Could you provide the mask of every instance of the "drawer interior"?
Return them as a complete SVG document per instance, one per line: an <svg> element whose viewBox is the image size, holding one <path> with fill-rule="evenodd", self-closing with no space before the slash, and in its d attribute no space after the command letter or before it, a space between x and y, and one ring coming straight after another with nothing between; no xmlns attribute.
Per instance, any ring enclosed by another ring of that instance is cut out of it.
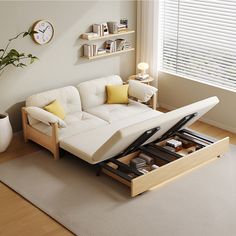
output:
<svg viewBox="0 0 236 236"><path fill-rule="evenodd" d="M116 176L119 181L129 186L131 181L139 176L144 175L155 170L156 171L167 164L197 151L213 143L214 142L189 131L183 130L164 140L154 142L143 146L137 151L128 155L121 157L117 159L113 158L108 161L102 165L104 172L112 177Z"/></svg>

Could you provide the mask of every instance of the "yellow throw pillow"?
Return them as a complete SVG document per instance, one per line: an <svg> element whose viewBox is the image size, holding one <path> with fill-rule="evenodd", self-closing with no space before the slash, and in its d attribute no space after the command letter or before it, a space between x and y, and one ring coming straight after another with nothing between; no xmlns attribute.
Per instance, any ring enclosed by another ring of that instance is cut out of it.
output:
<svg viewBox="0 0 236 236"><path fill-rule="evenodd" d="M130 85L108 85L106 86L107 96L107 104L127 104L129 103L128 96L128 86Z"/></svg>
<svg viewBox="0 0 236 236"><path fill-rule="evenodd" d="M44 107L45 110L57 116L62 119L66 118L65 117L65 112L63 108L60 103L56 100L54 101L48 105Z"/></svg>

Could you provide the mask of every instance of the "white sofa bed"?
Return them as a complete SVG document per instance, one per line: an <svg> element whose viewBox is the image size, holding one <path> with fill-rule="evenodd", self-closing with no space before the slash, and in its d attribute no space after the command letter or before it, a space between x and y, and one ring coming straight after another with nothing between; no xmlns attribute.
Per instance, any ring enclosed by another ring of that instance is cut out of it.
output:
<svg viewBox="0 0 236 236"><path fill-rule="evenodd" d="M136 101L130 100L129 104L106 104L106 85L114 84L121 85L123 82L119 76L110 76L103 78L97 79L81 83L76 87L70 86L33 95L26 99L26 107L22 108L23 127L25 142L29 139L34 141L43 146L52 152L55 159L59 159L59 148L63 149L73 154L77 157L91 164L99 164L103 172L121 182L131 188L131 195L135 196L149 189L173 178L200 165L216 158L227 150L229 142L228 137L217 142L213 142L193 133L189 133L184 129L194 122L207 112L219 102L218 97L211 97L164 114ZM160 167L145 174L131 170L129 162L141 153L147 153L155 157L155 163ZM163 146L167 140L173 138L176 134L193 143L195 150L190 152L187 148L177 154L166 150ZM151 97L155 100L155 95L156 89L150 86L135 82L139 84L130 84L129 95L140 100L146 100ZM66 115L64 121L45 111L41 108L55 100L58 100L64 108ZM166 163L165 155L170 159ZM127 170L132 172L131 177Z"/></svg>
<svg viewBox="0 0 236 236"><path fill-rule="evenodd" d="M120 129L136 123L163 114L139 102L130 99L128 105L124 104L106 104L106 85L123 85L122 79L116 75L111 76L105 77L80 83L77 87L71 86L51 90L30 96L26 100L26 107L22 108L22 114L24 137L26 141L30 139L50 150L53 154L55 159L59 159L59 147L69 151L76 150L80 152L78 148L73 148L71 143L73 139L81 146L83 142L86 147L92 150L94 146L97 146L96 141L90 137L87 141L81 139L78 135L82 133L84 134L92 130L99 135L92 138L98 138L99 145L106 141L106 139ZM55 117L45 118L47 120L42 120L41 113L38 117L37 111L31 108L39 107L40 109L55 100L58 100L65 110L66 115L62 125L58 121ZM156 88L136 82L137 90L141 90L139 93L131 91L131 96L140 99L146 99L150 97L154 102L156 99ZM80 157L91 163L94 161L87 160L82 156ZM78 153L74 151L72 153Z"/></svg>

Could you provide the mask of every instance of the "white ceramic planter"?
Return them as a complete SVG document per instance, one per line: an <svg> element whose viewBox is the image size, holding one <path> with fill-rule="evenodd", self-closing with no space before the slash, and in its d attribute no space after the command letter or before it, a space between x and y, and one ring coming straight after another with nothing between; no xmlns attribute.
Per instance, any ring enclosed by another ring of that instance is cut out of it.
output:
<svg viewBox="0 0 236 236"><path fill-rule="evenodd" d="M12 139L13 134L11 125L10 123L8 114L0 114L0 153L5 151L9 145Z"/></svg>

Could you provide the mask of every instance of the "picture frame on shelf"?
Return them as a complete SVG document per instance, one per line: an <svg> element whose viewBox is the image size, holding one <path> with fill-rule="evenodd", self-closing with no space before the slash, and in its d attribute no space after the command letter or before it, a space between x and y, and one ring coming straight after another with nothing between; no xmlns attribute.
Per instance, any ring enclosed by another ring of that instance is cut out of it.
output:
<svg viewBox="0 0 236 236"><path fill-rule="evenodd" d="M101 23L102 29L102 34L103 36L108 35L109 35L109 31L107 22L103 22L105 23Z"/></svg>

